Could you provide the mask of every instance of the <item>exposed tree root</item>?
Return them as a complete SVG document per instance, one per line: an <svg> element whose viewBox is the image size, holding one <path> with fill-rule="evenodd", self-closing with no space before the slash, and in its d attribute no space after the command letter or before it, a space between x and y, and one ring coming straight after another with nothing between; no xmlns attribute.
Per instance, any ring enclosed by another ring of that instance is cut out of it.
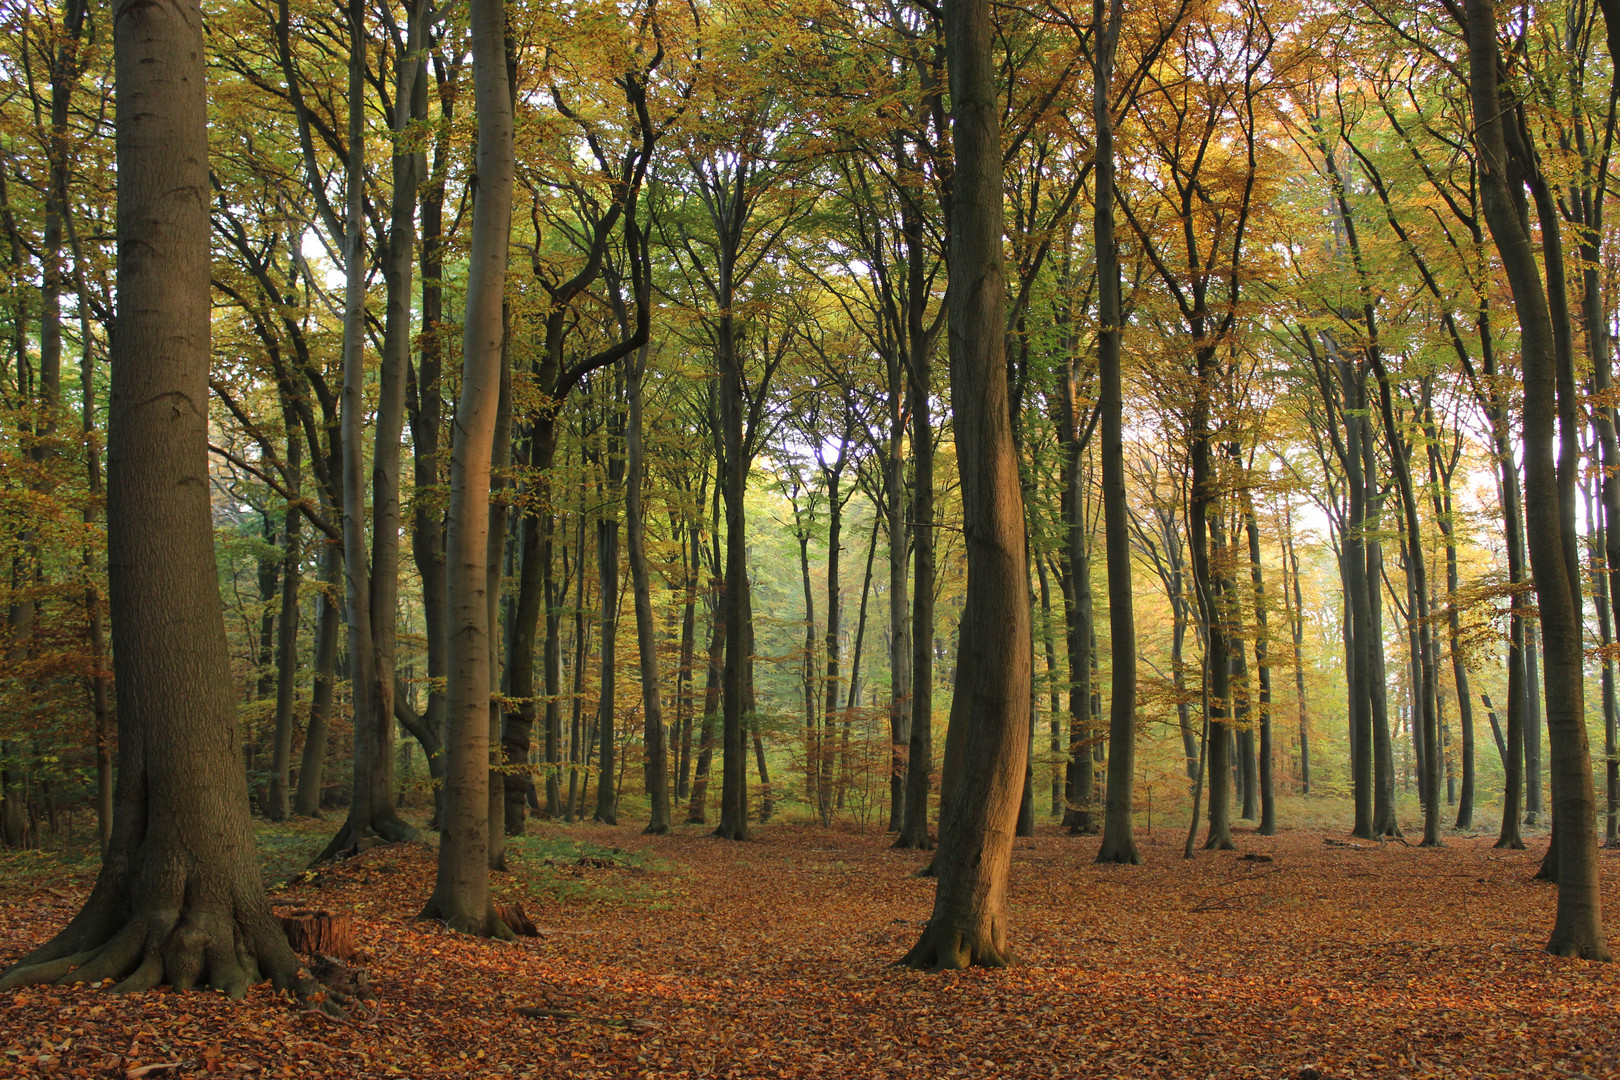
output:
<svg viewBox="0 0 1620 1080"><path fill-rule="evenodd" d="M342 1017L345 996L324 991L307 973L266 906L210 900L170 903L151 895L131 911L119 911L110 889L97 889L82 912L60 934L0 975L0 990L38 984L110 984L114 993L137 992L165 985L181 991L210 988L239 1000L252 985L268 980L277 991L287 993L332 1015Z"/></svg>
<svg viewBox="0 0 1620 1080"><path fill-rule="evenodd" d="M443 910L435 897L430 900L420 915L420 919L438 921L452 931L476 937L489 938L502 941L516 941L518 936L497 912L495 905L491 902L482 914L467 912Z"/></svg>
<svg viewBox="0 0 1620 1080"><path fill-rule="evenodd" d="M1610 962L1612 958L1606 943L1602 941L1581 940L1572 935L1563 935L1556 931L1544 950L1554 956L1600 962Z"/></svg>
<svg viewBox="0 0 1620 1080"><path fill-rule="evenodd" d="M389 843L400 843L414 841L419 837L419 831L392 813L375 817L369 824L358 825L353 817L349 818L310 865L314 866L351 857L370 848Z"/></svg>
<svg viewBox="0 0 1620 1080"><path fill-rule="evenodd" d="M971 967L1002 968L1010 966L1016 960L1009 951L995 940L999 936L992 927L978 928L971 932L956 926L938 927L932 919L919 940L897 964L915 970L964 970Z"/></svg>

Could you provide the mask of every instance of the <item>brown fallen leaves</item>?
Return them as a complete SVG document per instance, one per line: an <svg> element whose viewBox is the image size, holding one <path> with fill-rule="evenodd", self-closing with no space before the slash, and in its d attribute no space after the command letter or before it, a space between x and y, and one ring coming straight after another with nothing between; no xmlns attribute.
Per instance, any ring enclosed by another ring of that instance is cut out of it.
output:
<svg viewBox="0 0 1620 1080"><path fill-rule="evenodd" d="M1146 842L1144 867L1093 866L1097 840L1048 833L1016 843L1012 935L1021 963L1006 971L932 975L894 968L930 911L933 882L913 876L924 855L889 851L884 837L769 825L755 842L734 845L691 831L651 838L626 828L536 826L587 841L655 854L664 866L620 890L624 866L581 864L595 890L576 900L515 893L516 878L497 879L506 900L523 899L542 936L502 945L471 940L413 919L432 883L432 850L420 845L374 850L273 897L276 903L350 913L376 996L375 1011L347 1025L256 990L241 1004L209 994L155 992L123 997L85 988L32 988L0 995L0 1076L129 1077L830 1077L1620 1077L1620 967L1549 958L1540 948L1551 919L1553 889L1530 880L1541 852L1494 852L1488 839L1451 839L1445 849L1325 847L1319 831L1240 839L1244 850L1273 858L1268 865L1223 852L1183 863L1177 843ZM80 892L0 893L0 964L9 963L71 916ZM1606 909L1620 938L1616 858L1605 852Z"/></svg>

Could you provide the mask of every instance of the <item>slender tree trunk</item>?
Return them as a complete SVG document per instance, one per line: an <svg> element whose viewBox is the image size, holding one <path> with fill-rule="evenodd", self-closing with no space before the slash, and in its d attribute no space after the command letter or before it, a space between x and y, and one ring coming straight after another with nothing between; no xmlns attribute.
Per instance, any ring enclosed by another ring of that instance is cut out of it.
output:
<svg viewBox="0 0 1620 1080"><path fill-rule="evenodd" d="M446 786L436 885L424 913L459 931L483 936L511 934L491 903L488 876L490 655L495 646L486 595L490 475L504 334L502 315L513 182L513 109L508 77L503 10L499 0L471 0L471 38L479 138L464 328L462 389L457 408L451 467L451 499L446 553L449 633Z"/></svg>
<svg viewBox="0 0 1620 1080"><path fill-rule="evenodd" d="M1122 312L1114 212L1114 164L1111 92L1113 60L1124 9L1123 0L1108 3L1105 23L1105 0L1093 0L1093 20L1098 36L1093 46L1094 72L1093 109L1096 128L1096 160L1094 233L1099 287L1099 396L1105 544L1110 612L1111 681L1108 766L1104 831L1097 862L1136 864L1141 861L1134 841L1133 816L1137 666L1132 584L1132 561L1125 490L1121 358Z"/></svg>
<svg viewBox="0 0 1620 1080"><path fill-rule="evenodd" d="M671 816L667 754L659 679L656 637L645 548L642 491L645 481L643 438L643 382L649 349L645 346L625 361L628 372L628 425L626 435L628 462L626 485L626 525L629 562L635 603L644 725L645 761L645 782L651 805L650 821L644 832L652 834L669 833Z"/></svg>
<svg viewBox="0 0 1620 1080"><path fill-rule="evenodd" d="M891 763L889 781L890 795L888 832L901 832L904 823L907 776L906 771L911 733L911 615L907 574L911 534L905 518L903 450L906 412L904 404L910 365L902 358L890 361L889 412L889 440L884 483L886 529L889 542L888 574Z"/></svg>
<svg viewBox="0 0 1620 1080"><path fill-rule="evenodd" d="M690 794L690 780L695 673L696 619L701 530L694 516L686 521L685 526L691 538L691 543L682 545L685 567L680 660L677 695L677 719L674 728L678 733L677 771L673 798L683 802Z"/></svg>
<svg viewBox="0 0 1620 1080"><path fill-rule="evenodd" d="M484 596L487 610L488 642L488 677L491 694L486 707L488 770L486 795L487 829L487 865L490 870L505 870L505 775L501 768L503 761L503 708L495 690L502 687L502 642L509 652L514 626L510 620L502 628L503 595L511 500L505 489L511 486L512 442L512 372L510 350L510 306L502 302L497 401L491 445L485 563L486 581ZM521 799L518 832L522 830ZM508 683L504 697L513 696Z"/></svg>
<svg viewBox="0 0 1620 1080"><path fill-rule="evenodd" d="M550 820L563 816L561 784L561 654L562 606L566 583L560 589L555 577L555 538L559 529L559 515L547 508L544 512L540 557L544 576L543 587L545 598L545 640L543 650L545 704L544 708L545 814Z"/></svg>
<svg viewBox="0 0 1620 1080"><path fill-rule="evenodd" d="M1299 762L1300 794L1311 795L1310 721L1305 685L1303 653L1304 617L1298 554L1292 526L1291 508L1285 505L1283 546L1285 574L1283 593L1285 615L1289 623L1293 647L1293 661L1298 716ZM1290 578L1292 593L1292 605L1290 606Z"/></svg>
<svg viewBox="0 0 1620 1080"><path fill-rule="evenodd" d="M911 510L913 549L912 616L910 628L911 656L911 706L904 817L896 848L932 850L935 842L929 827L929 803L934 771L933 734L933 709L936 546L934 495L934 437L930 406L932 353L920 331L921 309L913 308L909 350L908 407L911 417L911 445L913 457ZM919 286L922 240L917 236L908 238L908 265L914 291Z"/></svg>
<svg viewBox="0 0 1620 1080"><path fill-rule="evenodd" d="M600 686L597 728L598 744L598 776L597 797L592 819L607 824L617 824L618 791L615 781L616 725L617 610L619 599L619 555L620 523L616 515L605 510L598 524L598 565L600 616ZM609 449L609 490L616 490L623 474L623 462L620 458L615 469L614 451Z"/></svg>
<svg viewBox="0 0 1620 1080"><path fill-rule="evenodd" d="M1268 836L1276 833L1276 814L1273 769L1272 685L1269 658L1269 629L1258 526L1251 497L1246 495L1245 516L1249 558L1256 612L1256 636L1254 648L1259 685L1258 702L1259 743L1258 782L1262 810L1257 835Z"/></svg>
<svg viewBox="0 0 1620 1080"><path fill-rule="evenodd" d="M312 663L314 673L309 715L294 801L294 814L303 817L319 817L331 714L336 680L336 663L340 630L340 611L336 600L341 572L341 547L329 541L323 544L320 557L321 591L317 599L315 636Z"/></svg>
<svg viewBox="0 0 1620 1080"><path fill-rule="evenodd" d="M587 777L585 770L588 755L583 738L584 676L588 645L587 633L588 621L585 616L585 551L587 516L583 505L580 510L575 549L575 601L573 610L572 691L569 750L570 772L565 812L565 819L572 822L583 816L584 793Z"/></svg>
<svg viewBox="0 0 1620 1080"><path fill-rule="evenodd" d="M687 818L687 824L706 824L706 798L709 781L724 672L725 622L724 605L725 599L722 594L711 606L711 625L703 712L700 725L699 744Z"/></svg>
<svg viewBox="0 0 1620 1080"><path fill-rule="evenodd" d="M302 556L301 533L302 518L297 506L288 504L284 527L285 544L282 575L281 611L278 624L276 706L271 774L266 815L273 821L285 821L291 814L291 762L297 670L297 636ZM294 494L298 493L301 470L302 439L291 407L286 410L288 487Z"/></svg>

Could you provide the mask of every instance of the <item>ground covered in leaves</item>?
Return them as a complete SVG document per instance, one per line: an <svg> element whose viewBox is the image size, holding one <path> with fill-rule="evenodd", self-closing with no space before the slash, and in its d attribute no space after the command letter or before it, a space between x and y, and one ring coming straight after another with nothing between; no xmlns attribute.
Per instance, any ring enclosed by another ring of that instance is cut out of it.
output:
<svg viewBox="0 0 1620 1080"><path fill-rule="evenodd" d="M1450 838L1445 849L1328 845L1319 830L1240 838L1240 853L1204 853L1188 864L1165 832L1143 846L1143 867L1096 867L1096 838L1070 838L1051 829L1016 843L1011 932L1020 963L1010 970L931 975L894 968L931 910L933 882L914 876L925 856L888 850L886 837L772 824L746 845L714 840L695 828L652 839L631 828L532 826L496 892L524 903L543 935L508 945L471 940L414 918L432 886L432 849L422 845L378 849L274 891L275 904L352 912L377 1002L343 1023L257 988L240 1004L211 993L114 995L88 988L34 988L0 994L0 1076L181 1077L1003 1077L1620 1077L1620 966L1550 958L1540 950L1552 919L1553 888L1530 880L1545 840L1523 853L1494 852L1489 838ZM83 872L0 876L0 968L69 919L89 885ZM1606 907L1620 947L1620 856L1605 852Z"/></svg>

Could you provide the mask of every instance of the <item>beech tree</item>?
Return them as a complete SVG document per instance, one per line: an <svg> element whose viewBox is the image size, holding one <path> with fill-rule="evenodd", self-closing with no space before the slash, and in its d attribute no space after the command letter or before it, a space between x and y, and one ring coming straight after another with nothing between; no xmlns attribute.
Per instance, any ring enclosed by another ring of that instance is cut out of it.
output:
<svg viewBox="0 0 1620 1080"><path fill-rule="evenodd" d="M118 989L214 987L236 997L267 976L280 989L299 985L299 963L266 902L252 837L214 554L207 453L210 324L207 113L201 7L195 3L149 4L120 0L113 9L117 107L119 328L113 343L108 455L108 517L113 651L118 690L118 781L108 853L86 905L61 932L0 977L0 988L34 983L115 981Z"/></svg>
<svg viewBox="0 0 1620 1080"><path fill-rule="evenodd" d="M1006 894L1012 846L1028 751L1032 646L1022 498L1009 412L1005 354L1005 290L999 97L995 84L994 39L988 0L950 0L944 7L955 150L949 255L948 329L953 427L961 462L964 525L968 562L968 589L960 626L956 681L945 755L945 795L934 867L939 880L933 912L921 937L902 961L909 967L939 969L1005 965L1011 957L1006 938Z"/></svg>
<svg viewBox="0 0 1620 1080"><path fill-rule="evenodd" d="M471 0L471 39L478 132L477 174L464 322L462 389L458 400L451 463L451 494L446 551L449 626L446 783L436 886L423 914L460 931L483 936L511 937L511 930L494 911L489 888L491 655L495 630L490 618L488 560L490 468L496 427L505 326L502 317L514 182L513 98L508 74L503 0Z"/></svg>

